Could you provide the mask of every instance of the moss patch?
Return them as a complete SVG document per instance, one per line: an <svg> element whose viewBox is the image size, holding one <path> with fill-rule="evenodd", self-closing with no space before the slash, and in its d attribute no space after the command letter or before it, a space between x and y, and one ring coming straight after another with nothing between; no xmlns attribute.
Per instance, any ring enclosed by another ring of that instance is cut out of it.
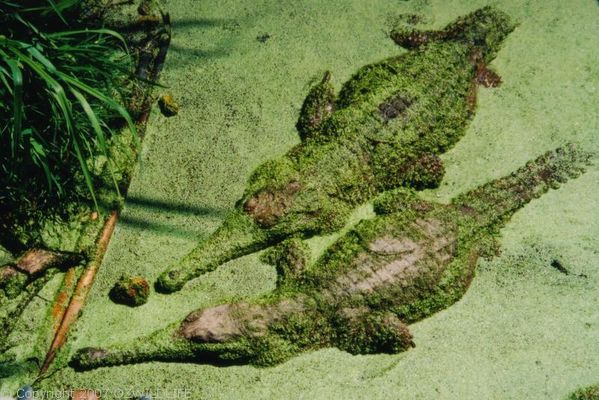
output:
<svg viewBox="0 0 599 400"><path fill-rule="evenodd" d="M573 393L568 397L568 400L595 400L599 399L599 385L594 385L586 388L580 389Z"/></svg>
<svg viewBox="0 0 599 400"><path fill-rule="evenodd" d="M115 284L111 290L109 296L116 303L135 307L146 303L150 292L150 285L143 277L135 276L129 276L123 275Z"/></svg>

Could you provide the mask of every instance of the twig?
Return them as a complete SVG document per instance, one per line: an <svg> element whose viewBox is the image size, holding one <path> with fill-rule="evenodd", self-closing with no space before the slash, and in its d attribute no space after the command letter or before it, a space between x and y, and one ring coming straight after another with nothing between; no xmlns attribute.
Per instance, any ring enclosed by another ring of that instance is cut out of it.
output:
<svg viewBox="0 0 599 400"><path fill-rule="evenodd" d="M71 326L76 320L85 302L87 296L93 284L97 272L101 264L109 242L118 219L118 213L114 210L106 222L100 237L97 243L96 254L78 281L75 291L67 308L48 352L45 360L40 371L40 375L46 372L58 352L64 344Z"/></svg>

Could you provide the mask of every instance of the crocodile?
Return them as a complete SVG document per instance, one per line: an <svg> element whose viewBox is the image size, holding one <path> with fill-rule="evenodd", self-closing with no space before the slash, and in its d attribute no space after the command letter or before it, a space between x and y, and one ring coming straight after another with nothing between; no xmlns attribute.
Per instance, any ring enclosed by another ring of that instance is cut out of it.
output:
<svg viewBox="0 0 599 400"><path fill-rule="evenodd" d="M263 162L250 176L244 193L218 229L188 254L167 268L157 279L156 290L167 293L178 291L190 280L214 269L229 260L267 248L293 237L307 237L335 232L345 225L352 210L383 192L403 187L418 189L437 187L443 176L444 168L439 156L458 142L464 134L475 111L477 86L497 86L501 81L500 77L488 67L508 35L515 29L516 25L505 13L489 6L459 18L439 31L420 31L408 26L392 30L390 36L395 42L409 50L401 54L363 67L345 83L337 95L331 81L331 74L327 72L322 81L309 90L296 125L301 141L280 158Z"/></svg>
<svg viewBox="0 0 599 400"><path fill-rule="evenodd" d="M448 205L424 200L412 189L401 188L385 192L374 199L375 218L362 221L335 242L311 265L304 242L293 237L266 251L264 258L277 266L280 276L275 291L257 299L223 304L194 311L183 320L145 337L108 348L85 348L78 351L72 360L74 366L81 369L154 360L207 362L221 364L248 363L258 365L271 365L281 362L298 353L326 347L335 347L353 354L396 353L409 349L414 343L408 325L447 307L462 297L473 278L479 257L497 254L499 232L512 215L532 200L583 172L590 158L589 154L570 145L546 153L512 173L457 196Z"/></svg>

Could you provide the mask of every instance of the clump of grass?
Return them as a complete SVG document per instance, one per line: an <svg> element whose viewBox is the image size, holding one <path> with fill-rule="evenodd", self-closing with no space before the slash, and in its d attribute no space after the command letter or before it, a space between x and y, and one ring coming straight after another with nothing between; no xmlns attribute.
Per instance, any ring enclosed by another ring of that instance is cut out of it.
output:
<svg viewBox="0 0 599 400"><path fill-rule="evenodd" d="M135 126L128 112L122 105L124 79L130 75L130 61L124 40L117 32L107 29L86 29L76 20L82 6L81 0L34 0L22 1L0 0L0 23L3 27L0 42L0 208L1 215L14 214L17 209L42 209L66 199L90 200L98 207L96 191L97 179L89 168L97 155L108 156L108 146L116 121L125 122L135 136ZM113 179L117 191L117 181Z"/></svg>

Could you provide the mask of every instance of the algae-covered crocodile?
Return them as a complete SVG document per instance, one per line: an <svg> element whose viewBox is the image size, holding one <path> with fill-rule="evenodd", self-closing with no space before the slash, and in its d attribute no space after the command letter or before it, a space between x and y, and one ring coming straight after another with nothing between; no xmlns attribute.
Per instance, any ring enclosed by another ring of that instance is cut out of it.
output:
<svg viewBox="0 0 599 400"><path fill-rule="evenodd" d="M407 53L361 68L342 88L336 97L328 72L321 83L312 88L304 102L297 125L302 141L281 158L266 162L257 168L250 178L243 196L218 230L180 261L171 266L159 277L156 287L163 292L177 291L189 280L215 268L226 261L268 247L293 236L305 237L332 232L344 226L351 210L384 191L402 187L423 188L436 186L442 178L444 171L439 155L455 144L464 134L475 107L477 85L496 86L500 81L499 77L486 67L494 58L501 44L515 26L507 15L491 7L486 7L458 19L440 31L421 32L407 29L393 31L391 37L399 44L410 49Z"/></svg>
<svg viewBox="0 0 599 400"><path fill-rule="evenodd" d="M276 291L257 300L225 304L192 312L184 320L150 336L108 349L93 348L81 349L74 358L75 365L82 368L156 360L194 360L198 362L274 364L302 351L334 346L353 354L397 353L414 345L407 324L420 320L456 302L467 289L473 277L478 257L496 249L495 239L499 230L516 211L533 199L582 172L590 156L570 145L545 154L506 177L493 181L457 197L449 205L424 201L410 189L397 189L378 196L374 202L377 217L363 221L333 244L313 265L309 264L303 244L297 239L290 239L267 251L266 258L276 264L281 276Z"/></svg>

